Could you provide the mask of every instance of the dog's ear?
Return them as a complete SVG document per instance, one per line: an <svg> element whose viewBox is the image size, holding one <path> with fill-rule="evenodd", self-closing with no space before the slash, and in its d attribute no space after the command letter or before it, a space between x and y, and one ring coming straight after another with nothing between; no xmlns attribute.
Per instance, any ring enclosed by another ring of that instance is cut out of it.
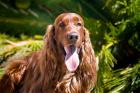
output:
<svg viewBox="0 0 140 93"><path fill-rule="evenodd" d="M84 34L85 38L84 41L85 47L92 47L92 45L90 39L89 32L85 27L84 30L85 31Z"/></svg>
<svg viewBox="0 0 140 93"><path fill-rule="evenodd" d="M54 54L56 51L56 47L55 34L55 29L54 25L48 25L44 38L45 44L44 48L48 47L46 48L48 48L47 51L52 52L52 50Z"/></svg>
<svg viewBox="0 0 140 93"><path fill-rule="evenodd" d="M84 38L82 47L83 51L83 55L90 55L88 56L92 55L94 58L95 54L94 56L94 51L92 45L89 34L89 32L85 27L84 29Z"/></svg>
<svg viewBox="0 0 140 93"><path fill-rule="evenodd" d="M55 29L53 25L48 25L47 30L46 28L46 32L43 39L45 40L43 41L48 41L49 39L53 39L55 34Z"/></svg>
<svg viewBox="0 0 140 93"><path fill-rule="evenodd" d="M86 77L82 77L86 80L83 80L83 84L87 86L92 83L92 85L86 89L88 90L93 89L91 88L95 87L96 82L97 78L96 75L97 77L96 72L96 60L94 52L91 41L89 36L89 32L85 27L84 29L84 38L83 43L81 49L81 60L80 69L82 72L83 73L88 74L86 75L82 75ZM87 80L91 80L89 82L85 81ZM94 78L91 78L92 77Z"/></svg>

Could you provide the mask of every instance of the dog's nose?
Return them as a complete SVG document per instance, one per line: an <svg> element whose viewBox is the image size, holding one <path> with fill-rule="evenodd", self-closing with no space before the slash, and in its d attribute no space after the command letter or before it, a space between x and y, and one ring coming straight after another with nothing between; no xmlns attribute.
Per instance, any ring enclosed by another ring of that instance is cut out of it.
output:
<svg viewBox="0 0 140 93"><path fill-rule="evenodd" d="M74 32L72 32L68 34L68 39L71 41L76 41L78 38L78 33Z"/></svg>

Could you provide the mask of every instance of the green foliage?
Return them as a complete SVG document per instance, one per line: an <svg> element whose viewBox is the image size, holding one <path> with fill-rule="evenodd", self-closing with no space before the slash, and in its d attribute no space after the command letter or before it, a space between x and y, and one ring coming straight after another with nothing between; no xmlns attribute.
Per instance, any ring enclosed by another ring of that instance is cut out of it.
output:
<svg viewBox="0 0 140 93"><path fill-rule="evenodd" d="M78 13L83 16L86 26L90 32L91 40L94 46L94 49L96 53L97 59L99 62L98 79L96 87L93 92L94 93L134 93L138 93L140 88L140 75L139 71L140 67L140 30L139 26L140 24L140 0L87 0L33 0L13 0L15 1L9 0L0 0L0 25L1 33L5 33L10 35L0 34L0 62L2 63L10 59L22 57L27 55L34 51L37 51L43 44L42 40L37 40L42 38L42 36L38 36L38 33L42 35L45 31L47 25L53 22L54 18L59 14L63 12L74 12ZM1 75L1 70L0 73Z"/></svg>
<svg viewBox="0 0 140 93"><path fill-rule="evenodd" d="M108 79L108 81L106 81L105 86L106 90L107 88L106 92L109 93L107 92L112 93L116 93L120 92L123 93L125 92L130 93L134 90L140 87L140 71L139 73L140 67L140 63L138 62L137 64L132 67L128 67L124 69L114 70L116 71L112 72L116 74L113 74L112 79Z"/></svg>
<svg viewBox="0 0 140 93"><path fill-rule="evenodd" d="M29 36L21 35L20 40L19 38L11 37L7 35L3 34L0 34L0 45L1 43L0 48L0 64L2 64L6 62L4 61L15 59L21 58L28 55L33 52L38 50L42 47L43 43L43 41L41 40L37 40L38 39L43 38L40 36L34 36L34 39L36 39L36 40L33 40L33 39L28 37Z"/></svg>
<svg viewBox="0 0 140 93"><path fill-rule="evenodd" d="M18 43L14 43L10 41L8 42L10 43L4 46L0 47L1 52L0 53L1 63L3 63L3 61L11 60L16 59L22 58L28 55L33 52L37 51L38 50L42 47L43 43L41 40L33 40L35 41L32 40L28 41L30 40L26 41L22 41Z"/></svg>
<svg viewBox="0 0 140 93"><path fill-rule="evenodd" d="M22 33L28 35L32 36L36 34L43 34L47 24L50 23L51 19L47 13L45 13L39 9L39 6L34 6L34 2L31 9L31 7L30 3L32 2L29 0L14 0L16 1L8 0L0 0L0 27L1 31L0 32L5 33L7 33L11 35L18 36Z"/></svg>

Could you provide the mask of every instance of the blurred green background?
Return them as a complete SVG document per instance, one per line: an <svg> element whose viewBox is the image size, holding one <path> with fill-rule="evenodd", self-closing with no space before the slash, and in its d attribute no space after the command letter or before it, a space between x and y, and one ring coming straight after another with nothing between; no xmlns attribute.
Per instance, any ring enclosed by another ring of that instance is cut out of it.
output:
<svg viewBox="0 0 140 93"><path fill-rule="evenodd" d="M86 27L90 31L90 35L91 39L99 64L98 75L98 79L96 87L93 91L93 93L140 93L140 30L140 0L0 0L0 75L4 74L4 68L9 60L21 58L31 53L31 52L39 50L43 44L42 39L48 24L52 24L56 16L64 12L74 12L80 14L84 18Z"/></svg>

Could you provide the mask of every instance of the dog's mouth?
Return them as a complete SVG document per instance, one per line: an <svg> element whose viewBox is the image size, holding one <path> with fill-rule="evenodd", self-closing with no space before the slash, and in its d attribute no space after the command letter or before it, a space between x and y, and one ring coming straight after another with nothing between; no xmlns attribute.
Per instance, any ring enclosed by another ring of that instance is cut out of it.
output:
<svg viewBox="0 0 140 93"><path fill-rule="evenodd" d="M78 53L79 51L79 49L74 45L71 45L64 47L65 55L65 64L69 72L73 72L77 70L76 69L78 68L80 62Z"/></svg>

